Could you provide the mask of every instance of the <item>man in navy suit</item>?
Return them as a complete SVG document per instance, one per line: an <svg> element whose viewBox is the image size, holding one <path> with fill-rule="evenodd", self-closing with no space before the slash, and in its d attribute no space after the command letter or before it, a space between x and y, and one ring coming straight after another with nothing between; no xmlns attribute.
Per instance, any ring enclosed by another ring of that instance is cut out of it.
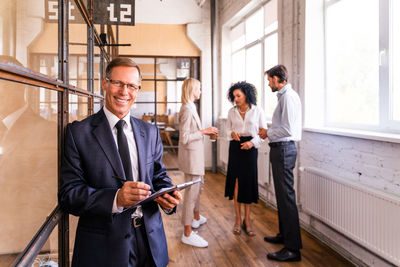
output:
<svg viewBox="0 0 400 267"><path fill-rule="evenodd" d="M128 58L116 58L107 65L105 77L102 82L102 88L106 91L105 104L102 110L80 122L73 122L66 127L65 148L61 171L62 183L59 193L59 202L65 211L79 217L73 256L72 266L166 266L168 262L167 245L159 205L168 214L175 212L176 206L181 199L181 195L177 190L171 195L167 193L151 202L135 209L123 211L128 207L144 199L153 192L165 187L172 186L171 179L167 176L166 169L162 161L163 148L157 127L130 116L130 109L140 89L141 79L140 69L137 64Z"/></svg>

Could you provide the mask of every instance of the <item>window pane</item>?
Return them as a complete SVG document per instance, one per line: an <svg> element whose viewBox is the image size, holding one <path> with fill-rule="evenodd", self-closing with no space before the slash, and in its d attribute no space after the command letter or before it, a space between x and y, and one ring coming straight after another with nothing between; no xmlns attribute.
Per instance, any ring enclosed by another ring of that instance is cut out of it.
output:
<svg viewBox="0 0 400 267"><path fill-rule="evenodd" d="M55 78L57 77L58 69L57 61L53 60L52 56L43 56L46 55L57 55L58 51L58 26L57 21L51 21L45 18L45 8L44 1L40 1L39 5L37 1L25 0L18 1L1 1L0 6L0 55L12 56L24 66ZM47 14L54 14L53 10L57 8L57 1L53 1L56 6L52 6Z"/></svg>
<svg viewBox="0 0 400 267"><path fill-rule="evenodd" d="M232 55L232 82L234 83L238 81L242 81L245 80L245 50L242 50Z"/></svg>
<svg viewBox="0 0 400 267"><path fill-rule="evenodd" d="M245 45L245 28L244 23L240 23L240 24L233 28L230 33L231 47L231 49L233 52L241 48Z"/></svg>
<svg viewBox="0 0 400 267"><path fill-rule="evenodd" d="M266 38L264 44L264 57L265 55L264 64L264 72L268 70L272 67L278 64L278 33L274 33ZM272 92L268 86L267 76L265 76L265 82L266 86L264 91L265 93L264 101L265 99L264 106L267 118L270 119L272 118L273 112L277 104L277 99L276 94Z"/></svg>
<svg viewBox="0 0 400 267"><path fill-rule="evenodd" d="M132 116L136 118L141 119L145 121L150 123L154 123L155 108L156 108L154 103L148 104L134 103L131 108L130 111Z"/></svg>
<svg viewBox="0 0 400 267"><path fill-rule="evenodd" d="M88 97L78 96L79 95L70 94L69 97L69 122L74 122L72 121L78 120L79 121L84 119L89 116L88 109Z"/></svg>
<svg viewBox="0 0 400 267"><path fill-rule="evenodd" d="M155 100L155 82L153 81L142 81L141 86L142 84L142 86L136 97L136 101L134 102L154 102Z"/></svg>
<svg viewBox="0 0 400 267"><path fill-rule="evenodd" d="M155 62L154 58L130 58L133 60L139 65L143 79L154 79L154 62Z"/></svg>
<svg viewBox="0 0 400 267"><path fill-rule="evenodd" d="M264 33L267 34L272 32L278 29L277 10L277 0L271 0L271 1L267 3L264 7Z"/></svg>
<svg viewBox="0 0 400 267"><path fill-rule="evenodd" d="M87 28L87 24L82 24L70 23L69 26L69 74L70 84L71 84L81 89L87 90ZM81 16L80 13L76 16Z"/></svg>
<svg viewBox="0 0 400 267"><path fill-rule="evenodd" d="M391 52L392 56L391 60L392 64L391 76L392 80L392 92L391 96L392 116L393 120L400 121L400 107L399 103L400 97L400 47L400 1L392 1L392 17L391 15L392 23L392 47Z"/></svg>
<svg viewBox="0 0 400 267"><path fill-rule="evenodd" d="M276 33L269 36L265 39L264 48L264 53L265 57L264 62L264 67L265 71L278 64L278 33Z"/></svg>
<svg viewBox="0 0 400 267"><path fill-rule="evenodd" d="M253 84L256 88L257 92L257 104L259 104L260 98L260 92L261 86L262 76L261 51L261 44L257 44L246 50L246 81Z"/></svg>
<svg viewBox="0 0 400 267"><path fill-rule="evenodd" d="M190 58L177 58L177 79L184 80L184 79L189 77L190 75Z"/></svg>
<svg viewBox="0 0 400 267"><path fill-rule="evenodd" d="M0 254L21 253L57 204L57 123L53 120L53 112L57 113L57 92L42 93L40 88L12 82L0 80L0 208ZM50 104L54 99L55 105ZM51 108L55 108L54 112Z"/></svg>
<svg viewBox="0 0 400 267"><path fill-rule="evenodd" d="M176 79L177 75L177 59L175 58L158 58L157 57L156 62L157 79Z"/></svg>
<svg viewBox="0 0 400 267"><path fill-rule="evenodd" d="M357 0L338 1L327 8L326 49L326 71L327 75L326 79L327 91L326 99L327 103L327 123L349 123L356 124L377 125L379 118L379 64L378 60L379 52L379 0L363 1L362 8L363 12L353 12L360 8L360 2Z"/></svg>
<svg viewBox="0 0 400 267"><path fill-rule="evenodd" d="M94 87L93 89L94 93L99 94L101 94L101 88L102 84L100 79L101 77L101 73L102 71L100 67L100 49L97 47L94 48L95 54L95 55L93 59L93 64L94 64L93 68L94 72Z"/></svg>
<svg viewBox="0 0 400 267"><path fill-rule="evenodd" d="M247 19L245 23L246 33L246 44L248 44L262 37L263 35L263 27L262 29L263 21L263 9L260 9L257 11Z"/></svg>

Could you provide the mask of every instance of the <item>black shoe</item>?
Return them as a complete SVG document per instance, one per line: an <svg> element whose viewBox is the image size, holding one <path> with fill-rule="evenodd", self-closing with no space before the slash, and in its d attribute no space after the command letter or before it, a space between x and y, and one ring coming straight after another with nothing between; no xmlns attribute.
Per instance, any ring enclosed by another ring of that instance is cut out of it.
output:
<svg viewBox="0 0 400 267"><path fill-rule="evenodd" d="M267 258L273 260L285 262L291 262L300 261L301 259L301 254L299 250L290 250L286 248L283 248L283 249L277 252L267 254Z"/></svg>
<svg viewBox="0 0 400 267"><path fill-rule="evenodd" d="M277 244L283 244L283 237L280 233L275 236L271 237L270 236L266 236L264 237L264 241L267 242Z"/></svg>

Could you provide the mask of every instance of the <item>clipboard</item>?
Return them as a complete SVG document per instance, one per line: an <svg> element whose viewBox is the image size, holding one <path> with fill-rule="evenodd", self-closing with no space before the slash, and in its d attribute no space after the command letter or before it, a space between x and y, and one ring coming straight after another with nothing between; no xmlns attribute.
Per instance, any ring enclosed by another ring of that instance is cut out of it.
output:
<svg viewBox="0 0 400 267"><path fill-rule="evenodd" d="M164 194L166 193L170 193L176 190L182 190L188 187L198 183L201 182L201 178L196 179L196 180L185 183L184 183L170 187L163 188L153 193L145 199L140 201L133 205L129 207L124 210L125 211L133 209L139 206L142 206L153 200L159 196Z"/></svg>

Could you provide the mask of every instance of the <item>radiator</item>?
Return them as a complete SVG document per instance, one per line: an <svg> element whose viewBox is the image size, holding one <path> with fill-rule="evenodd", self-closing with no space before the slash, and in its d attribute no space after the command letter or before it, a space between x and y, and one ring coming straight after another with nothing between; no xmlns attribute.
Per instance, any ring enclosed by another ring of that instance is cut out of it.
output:
<svg viewBox="0 0 400 267"><path fill-rule="evenodd" d="M301 167L301 175L302 207L303 211L317 218L348 237L371 251L396 265L400 266L400 198L359 184L353 181L349 181L333 175L322 170L310 167Z"/></svg>

